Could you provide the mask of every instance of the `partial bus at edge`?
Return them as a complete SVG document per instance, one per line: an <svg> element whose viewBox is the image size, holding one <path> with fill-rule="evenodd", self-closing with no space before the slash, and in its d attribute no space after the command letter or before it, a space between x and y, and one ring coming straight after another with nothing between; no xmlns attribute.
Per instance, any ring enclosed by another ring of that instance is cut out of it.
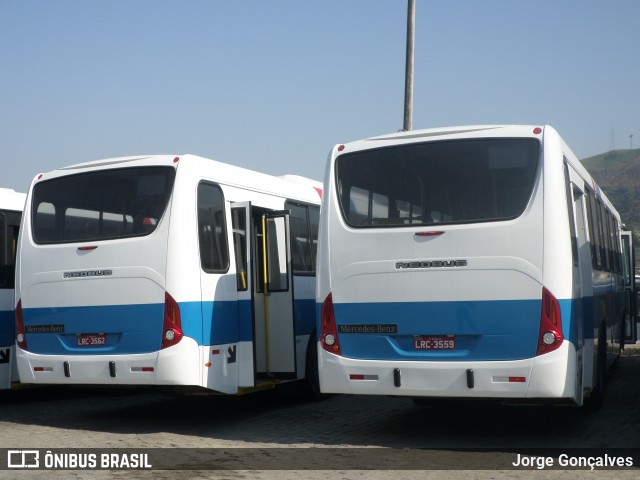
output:
<svg viewBox="0 0 640 480"><path fill-rule="evenodd" d="M19 376L22 382L40 384L156 385L187 391L241 394L300 379L309 395L317 394L315 314L315 262L321 183L299 177L279 178L192 155L114 158L63 168L36 176L28 193L19 242L16 287L16 339Z"/></svg>
<svg viewBox="0 0 640 480"><path fill-rule="evenodd" d="M472 126L405 132L338 145L330 152L326 173L319 241L317 307L320 390L325 393L340 393L409 396L419 401L431 397L484 398L529 403L601 404L606 373L621 354L624 318L633 318L622 280L629 264L621 246L621 220L617 211L556 131L551 126Z"/></svg>
<svg viewBox="0 0 640 480"><path fill-rule="evenodd" d="M0 389L9 389L13 383L18 382L18 375L14 359L15 327L14 294L16 250L20 221L25 201L26 195L7 188L0 188Z"/></svg>

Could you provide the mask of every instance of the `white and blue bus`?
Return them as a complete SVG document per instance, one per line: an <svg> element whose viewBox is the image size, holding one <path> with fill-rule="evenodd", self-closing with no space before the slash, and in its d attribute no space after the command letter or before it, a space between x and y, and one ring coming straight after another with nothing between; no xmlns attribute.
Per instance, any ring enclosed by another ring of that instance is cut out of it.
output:
<svg viewBox="0 0 640 480"><path fill-rule="evenodd" d="M582 404L588 396L597 404L601 398L606 371L620 354L625 310L619 214L555 130L548 126L469 126L398 133L336 146L330 153L326 172L319 243L316 305L318 312L320 387L324 393L372 394L423 397L472 397Z"/></svg>
<svg viewBox="0 0 640 480"><path fill-rule="evenodd" d="M36 176L28 194L19 241L16 280L16 328L17 364L22 383L64 384L159 385L198 387L229 394L238 394L305 377L311 394L317 393L315 317L315 260L322 184L298 177L278 178L191 155L116 158L67 167Z"/></svg>
<svg viewBox="0 0 640 480"><path fill-rule="evenodd" d="M0 389L10 389L12 382L17 382L18 378L14 358L15 330L14 291L16 250L20 221L26 197L25 193L18 193L11 189L0 188Z"/></svg>

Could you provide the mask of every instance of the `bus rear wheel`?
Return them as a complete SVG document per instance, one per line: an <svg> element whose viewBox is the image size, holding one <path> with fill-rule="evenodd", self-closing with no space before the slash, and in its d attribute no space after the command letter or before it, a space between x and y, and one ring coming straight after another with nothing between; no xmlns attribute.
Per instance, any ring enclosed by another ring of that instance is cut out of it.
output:
<svg viewBox="0 0 640 480"><path fill-rule="evenodd" d="M305 366L305 377L302 386L302 394L304 399L311 402L315 402L323 400L328 396L320 391L319 378L317 344L315 333L310 336L307 348Z"/></svg>
<svg viewBox="0 0 640 480"><path fill-rule="evenodd" d="M606 360L606 330L603 324L600 329L598 340L596 365L597 371L596 375L597 383L596 387L592 391L590 396L585 401L586 406L592 409L597 409L601 408L604 402L604 391L606 380L606 371L607 367Z"/></svg>

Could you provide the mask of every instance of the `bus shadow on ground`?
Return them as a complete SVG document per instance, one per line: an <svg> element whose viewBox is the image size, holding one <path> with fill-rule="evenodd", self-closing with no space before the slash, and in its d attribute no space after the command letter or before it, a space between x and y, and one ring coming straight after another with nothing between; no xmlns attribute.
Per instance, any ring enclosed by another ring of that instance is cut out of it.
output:
<svg viewBox="0 0 640 480"><path fill-rule="evenodd" d="M88 387L41 387L0 393L0 422L37 425L55 428L122 434L148 434L163 433L195 437L204 446L241 443L246 445L323 446L347 445L404 448L457 448L626 447L637 445L637 430L640 407L636 399L640 389L640 357L621 357L617 370L611 375L604 406L597 410L558 406L516 406L487 401L439 400L417 407L409 398L339 395L333 395L320 402L302 401L294 383L274 390L242 396L167 396L152 388L117 389Z"/></svg>

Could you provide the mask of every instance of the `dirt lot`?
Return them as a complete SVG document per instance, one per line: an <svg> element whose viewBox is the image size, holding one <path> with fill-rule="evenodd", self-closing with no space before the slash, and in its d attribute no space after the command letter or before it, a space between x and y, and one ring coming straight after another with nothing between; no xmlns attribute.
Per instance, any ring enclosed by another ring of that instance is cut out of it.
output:
<svg viewBox="0 0 640 480"><path fill-rule="evenodd" d="M306 403L298 398L293 387L241 397L171 397L152 390L116 390L92 388L32 388L0 393L0 465L7 465L7 449L39 449L42 462L47 449L77 449L94 454L126 452L148 453L154 471L126 470L0 471L0 478L230 478L282 478L286 479L335 478L458 478L462 479L523 478L638 478L638 469L584 471L577 469L545 471L532 467L520 470L505 470L518 454L548 455L539 448L551 448L556 454L567 451L569 455L633 455L637 466L640 458L640 356L623 356L609 381L605 405L595 412L569 407L516 407L483 402L447 402L418 407L408 398L333 396L319 403ZM79 450L52 450L69 454Z"/></svg>

